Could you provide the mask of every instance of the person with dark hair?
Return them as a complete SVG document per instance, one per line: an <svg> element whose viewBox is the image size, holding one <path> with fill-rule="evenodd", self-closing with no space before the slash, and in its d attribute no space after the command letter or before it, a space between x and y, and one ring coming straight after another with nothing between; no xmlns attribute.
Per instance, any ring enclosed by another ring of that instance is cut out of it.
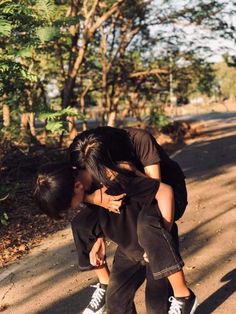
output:
<svg viewBox="0 0 236 314"><path fill-rule="evenodd" d="M158 297L158 289L162 278L168 276L169 280L173 273L182 269L183 263L170 234L162 227L161 218L156 202L154 200L156 193L158 201L163 198L167 205L170 201L166 192L171 190L164 184L144 176L138 176L132 172L127 171L113 172L108 176L112 184L110 186L108 193L118 195L125 191L127 195L119 216L98 207L89 208L90 221L86 212L84 230L80 230L80 235L86 234L87 238L79 240L82 244L84 239L86 248L98 238L105 236L109 238L119 245L115 255L114 264L112 268L111 278L107 293L107 312L121 313L123 314L136 313L133 301L134 293L142 283L146 276L147 281L146 300L148 313L167 313L166 299L163 295ZM176 307L181 308L181 313L194 313L197 303L196 298L192 292L186 287L187 291L191 294L185 298L172 298L172 304L168 313L175 313ZM48 174L44 171L44 176L39 174L37 182L38 186L36 192L37 199L42 205L42 201L48 193L42 188L46 186L50 192L50 186L54 188L55 184L55 170L52 174L52 180L50 176L51 167ZM72 200L73 206L77 207L81 202L84 195L84 190L82 187L84 169L74 177L74 195ZM94 256L99 256L102 260L101 247L96 243L91 248L91 252L95 248ZM144 265L143 255L145 250L147 254L149 261ZM90 235L89 237L86 229L89 224ZM80 216L80 226L84 226L81 222ZM54 195L51 199L55 200ZM45 198L52 204L47 197ZM157 232L160 228L161 232ZM122 297L122 305L120 302Z"/></svg>
<svg viewBox="0 0 236 314"><path fill-rule="evenodd" d="M161 179L161 174L163 171L163 178L164 182L172 186L175 196L175 205L176 209L175 214L181 216L187 204L187 195L184 176L178 164L171 160L162 148L156 142L150 133L143 130L131 128L124 129L120 129L108 127L101 127L83 132L75 138L70 148L70 158L74 167L83 168L90 168L93 175L96 179L104 184L109 185L109 180L106 175L106 170L103 166L110 164L113 170L117 169L116 163L120 161L132 162L140 171L153 178L157 179ZM86 202L102 206L115 212L119 213L120 200L111 198L106 193L101 200L99 190L94 193L86 195ZM99 281L103 286L109 282L109 270L106 263L99 267L96 271ZM164 211L162 212L163 222L168 231L171 229L173 224L174 212L163 207L161 207ZM76 222L72 221L72 226L73 234L79 251L78 242L76 236L79 222L77 218ZM80 260L79 260L80 269L85 269ZM90 302L87 309L90 314ZM104 301L100 299L100 304L106 300L104 295ZM88 314L85 309L84 314ZM90 154L90 158L86 157ZM97 288L99 291L99 283ZM176 225L173 227L177 229Z"/></svg>
<svg viewBox="0 0 236 314"><path fill-rule="evenodd" d="M53 163L44 165L41 167L37 176L36 188L34 194L36 200L39 206L40 210L50 217L56 219L60 219L60 212L61 212L70 205L74 192L74 174L75 172L71 166L71 165L65 162L66 163Z"/></svg>
<svg viewBox="0 0 236 314"><path fill-rule="evenodd" d="M132 163L137 170L152 178L157 179L171 186L174 193L175 209L173 217L175 221L182 217L187 205L187 193L184 174L177 162L171 159L150 133L145 130L134 128L129 128L121 129L109 127L100 127L88 130L81 133L75 137L69 148L70 160L73 167L80 169L86 169L90 172L92 177L106 185L109 185L109 179L107 176L106 167L110 167L110 169L116 171L118 162L123 161ZM116 210L121 203L117 202L117 208L113 202L113 209ZM167 221L165 226L170 229L171 222L169 226ZM94 195L88 200L92 202Z"/></svg>
<svg viewBox="0 0 236 314"><path fill-rule="evenodd" d="M163 149L157 143L153 137L148 132L138 129L128 129L124 130L107 127L100 127L82 133L76 137L70 147L70 156L73 167L87 169L91 175L108 187L110 186L112 182L109 177L108 167L113 172L125 173L119 167L119 162L130 162L134 165L141 171L158 179L162 176L162 181L172 186L175 197L175 220L182 216L187 204L187 194L183 172L177 163L170 159ZM184 278L182 270L178 272L173 270L173 274L168 278L174 290L175 297L186 297L191 294L184 283ZM161 205L160 200L158 203L160 207L164 225L168 231L172 228L174 212ZM72 226L76 235L76 229L79 226ZM172 298L173 304L176 305L176 298ZM178 229L175 223L174 229Z"/></svg>

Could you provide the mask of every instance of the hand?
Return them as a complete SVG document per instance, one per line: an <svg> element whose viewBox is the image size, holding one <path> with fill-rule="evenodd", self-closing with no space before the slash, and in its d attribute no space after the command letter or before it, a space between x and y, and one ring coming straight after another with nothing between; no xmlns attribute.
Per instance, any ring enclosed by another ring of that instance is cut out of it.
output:
<svg viewBox="0 0 236 314"><path fill-rule="evenodd" d="M96 266L98 267L103 265L104 263L105 265L105 255L106 251L105 240L102 238L98 238L94 245L93 246L89 254L90 262L91 265Z"/></svg>
<svg viewBox="0 0 236 314"><path fill-rule="evenodd" d="M148 263L149 263L149 260L147 255L146 252L143 254L144 261Z"/></svg>
<svg viewBox="0 0 236 314"><path fill-rule="evenodd" d="M106 192L107 188L105 187L100 188L102 189L97 190L92 194L90 194L89 198L92 202L94 204L102 207L109 210L111 212L113 212L119 214L120 212L119 208L120 208L123 199L126 195L125 193L118 195L114 196L112 195L108 195Z"/></svg>

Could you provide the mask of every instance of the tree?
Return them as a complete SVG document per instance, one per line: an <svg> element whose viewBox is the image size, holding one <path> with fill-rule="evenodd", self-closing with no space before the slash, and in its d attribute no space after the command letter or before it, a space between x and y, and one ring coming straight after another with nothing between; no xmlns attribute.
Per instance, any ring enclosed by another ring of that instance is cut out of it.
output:
<svg viewBox="0 0 236 314"><path fill-rule="evenodd" d="M9 127L10 120L9 115L9 107L28 122L28 118L43 111L48 123L47 128L55 131L65 130L66 112L72 114L72 107L86 115L86 107L91 103L95 106L100 106L104 123L108 122L109 116L116 117L119 108L124 108L141 119L141 110L161 103L162 96L165 103L167 93L170 88L170 76L173 76L173 91L178 96L189 95L193 89L210 94L214 73L204 58L212 53L211 47L202 41L213 35L234 40L234 26L229 17L235 10L235 4L227 1L208 0L204 1L198 0L194 2L187 0L182 3L173 1L157 1L126 0L84 0L80 1L50 0L22 0L15 2L5 0L0 3L1 12L0 19L1 44L0 69L1 107L4 113L4 126ZM170 69L170 51L173 52L173 68ZM54 89L54 96L47 91L51 85ZM16 120L12 114L11 118L16 125ZM197 38L198 30L202 31ZM32 134L36 133L32 127ZM51 117L56 117L54 122Z"/></svg>
<svg viewBox="0 0 236 314"><path fill-rule="evenodd" d="M219 63L214 66L216 73L216 78L218 85L219 89L219 93L221 97L221 99L235 99L236 97L236 84L235 82L236 70L234 66L228 66L226 63L223 62Z"/></svg>
<svg viewBox="0 0 236 314"><path fill-rule="evenodd" d="M30 1L19 1L17 4L10 1L3 1L0 6L1 13L0 26L2 35L1 42L0 73L0 78L1 100L4 101L4 107L9 106L13 109L17 109L18 113L21 113L22 120L21 125L23 130L25 124L29 122L28 117L24 112L29 112L34 115L35 109L46 103L45 91L40 77L41 73L37 53L40 43L39 39L41 26L50 15L50 2L44 2L40 0L32 5ZM43 9L47 13L45 19L45 15L39 15L39 11L41 14ZM33 125L31 122L31 133L34 133ZM10 110L4 110L4 112L10 112Z"/></svg>
<svg viewBox="0 0 236 314"><path fill-rule="evenodd" d="M81 18L78 24L74 25L70 30L72 35L71 48L68 68L68 72L66 77L62 94L62 106L63 108L71 104L70 103L75 85L76 78L80 68L83 62L86 51L89 43L91 42L96 31L100 26L116 12L124 1L125 0L107 1L113 3L107 8L106 2L103 6L99 0L95 0L91 2L83 0L83 6L81 6L80 2L76 0L73 0L70 8L68 12L68 16L80 16Z"/></svg>

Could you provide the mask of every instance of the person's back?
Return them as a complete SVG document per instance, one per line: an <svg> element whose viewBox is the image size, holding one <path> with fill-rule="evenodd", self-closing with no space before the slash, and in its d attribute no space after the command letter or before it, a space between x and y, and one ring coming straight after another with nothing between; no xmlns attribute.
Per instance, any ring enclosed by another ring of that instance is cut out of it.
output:
<svg viewBox="0 0 236 314"><path fill-rule="evenodd" d="M149 206L153 203L156 207L156 203L155 196L159 186L159 181L151 179L144 176L138 176L132 173L124 175L118 175L114 184L109 187L106 193L113 195L118 195L122 193L126 193L126 196L123 201L119 214L110 213L101 208L99 212L99 223L105 236L113 241L135 258L142 261L144 252L139 243L137 232L137 225L139 214L144 208Z"/></svg>
<svg viewBox="0 0 236 314"><path fill-rule="evenodd" d="M91 168L91 171L98 181L102 181L105 172L102 168L100 164L116 171L118 171L117 164L123 161L131 162L137 169L143 173L145 173L145 168L151 165L160 165L161 182L169 185L173 188L175 201L175 220L178 220L183 214L187 205L187 192L184 173L178 163L171 159L162 147L158 144L153 136L146 130L135 128L129 128L121 129L109 127L105 127L100 127L83 132L76 137L70 147L70 156L72 164L79 167ZM83 151L85 147L89 147L85 154ZM107 184L109 180L104 180L103 184ZM93 160L93 164L88 164L88 162ZM100 171L96 171L98 167ZM93 154L92 159L90 154Z"/></svg>

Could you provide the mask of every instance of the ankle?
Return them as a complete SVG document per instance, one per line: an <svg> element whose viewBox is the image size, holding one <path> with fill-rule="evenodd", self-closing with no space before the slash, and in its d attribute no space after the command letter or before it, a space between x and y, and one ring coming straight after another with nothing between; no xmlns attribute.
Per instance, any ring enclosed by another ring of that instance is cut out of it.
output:
<svg viewBox="0 0 236 314"><path fill-rule="evenodd" d="M175 291L174 292L174 297L179 298L188 298L191 294L190 290L186 287L186 288Z"/></svg>
<svg viewBox="0 0 236 314"><path fill-rule="evenodd" d="M107 289L108 285L108 283L104 283L100 282L100 287L105 290Z"/></svg>

